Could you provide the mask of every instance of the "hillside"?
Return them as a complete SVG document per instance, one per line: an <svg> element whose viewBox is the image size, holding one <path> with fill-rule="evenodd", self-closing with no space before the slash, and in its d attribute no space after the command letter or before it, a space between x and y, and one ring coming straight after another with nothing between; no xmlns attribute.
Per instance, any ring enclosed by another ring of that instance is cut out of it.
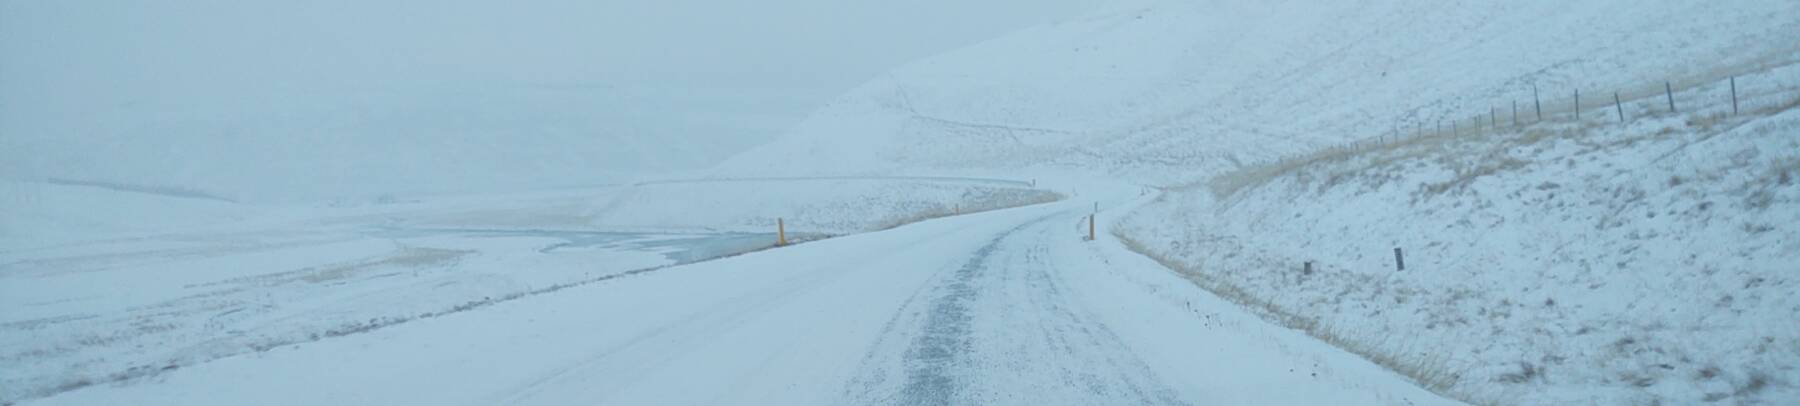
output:
<svg viewBox="0 0 1800 406"><path fill-rule="evenodd" d="M1726 68L1794 58L1793 34L1800 30L1794 3L1756 2L1721 6L1683 2L1462 2L1366 0L1339 2L1162 1L1110 8L1089 16L1033 28L900 67L827 104L778 141L732 158L724 168L779 173L891 172L927 168L1014 173L1023 168L1061 168L1112 173L1153 185L1193 181L1255 162L1472 114L1509 99L1529 102L1533 85L1544 89L1546 102L1577 87L1613 86L1701 76Z"/></svg>
<svg viewBox="0 0 1800 406"><path fill-rule="evenodd" d="M1414 140L1304 163L1223 196L1210 183L1175 189L1129 218L1118 234L1198 283L1283 322L1387 364L1440 391L1482 403L1617 403L1780 402L1796 396L1794 365L1800 365L1800 334L1791 326L1800 316L1800 300L1794 295L1800 247L1800 144L1800 65L1756 76L1785 82L1781 92L1745 102L1751 108L1732 116L1729 104L1674 114L1658 111L1621 126L1612 116L1536 124L1484 134ZM1392 252L1402 249L1403 271Z"/></svg>
<svg viewBox="0 0 1800 406"><path fill-rule="evenodd" d="M1381 0L1340 2L1165 1L1115 7L1089 17L1038 27L898 68L825 106L787 136L727 161L726 171L781 174L871 174L928 171L1019 177L1098 177L1162 188L1163 196L1131 213L1113 233L1203 288L1397 370L1439 393L1475 403L1617 403L1774 402L1793 398L1800 334L1787 325L1800 314L1791 290L1796 234L1795 138L1800 4L1788 2L1442 2ZM1544 120L1509 121L1514 104L1547 110ZM1407 250L1407 272L1392 272L1394 247ZM1731 113L1731 92L1741 93L1743 114ZM1576 91L1587 114L1573 118Z"/></svg>

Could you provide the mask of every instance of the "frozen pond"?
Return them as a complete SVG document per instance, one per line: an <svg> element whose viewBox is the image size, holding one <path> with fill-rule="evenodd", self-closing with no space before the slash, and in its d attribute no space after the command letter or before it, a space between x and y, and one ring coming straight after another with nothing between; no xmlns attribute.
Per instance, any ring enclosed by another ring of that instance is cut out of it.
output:
<svg viewBox="0 0 1800 406"><path fill-rule="evenodd" d="M777 237L774 233L717 232L711 233L665 233L535 229L415 228L381 228L368 234L374 238L417 238L439 236L457 236L471 238L535 238L561 240L545 246L538 251L545 254L598 250L624 250L660 253L678 265L772 247Z"/></svg>

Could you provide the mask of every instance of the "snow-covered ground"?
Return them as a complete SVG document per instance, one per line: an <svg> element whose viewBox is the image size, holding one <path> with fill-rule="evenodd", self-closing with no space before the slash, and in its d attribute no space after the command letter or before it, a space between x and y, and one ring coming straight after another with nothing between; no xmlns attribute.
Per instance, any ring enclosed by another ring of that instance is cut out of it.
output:
<svg viewBox="0 0 1800 406"><path fill-rule="evenodd" d="M1762 83L1783 82L1782 90L1744 99L1745 114L1732 117L1729 103L1669 115L1662 105L1628 110L1637 120L1621 126L1611 114L1579 122L1557 121L1474 136L1430 138L1304 164L1221 197L1212 183L1177 189L1131 217L1122 233L1148 252L1217 291L1228 292L1286 322L1408 372L1426 384L1463 398L1489 403L1693 403L1723 401L1783 403L1800 395L1794 384L1800 362L1800 284L1800 185L1800 65L1754 76ZM1393 249L1402 248L1405 271L1397 271Z"/></svg>
<svg viewBox="0 0 1800 406"><path fill-rule="evenodd" d="M1680 1L1596 1L1571 4L1562 1L1460 2L1393 0L1248 2L1172 0L1122 3L1085 17L1035 27L897 68L827 104L786 136L733 158L723 166L734 171L805 174L943 171L1015 174L1030 169L1109 173L1138 183L1169 184L1198 181L1241 166L1453 118L1463 119L1515 99L1529 103L1533 85L1541 89L1546 103L1564 100L1576 86L1595 94L1617 86L1641 87L1669 80L1707 77L1726 69L1778 60L1792 62L1800 26L1800 5L1782 1L1740 2L1727 7Z"/></svg>
<svg viewBox="0 0 1800 406"><path fill-rule="evenodd" d="M354 196L323 206L234 204L293 183L297 192L367 175L375 192L410 180L355 165L319 169L330 176L300 180L208 172L184 178L237 180L162 183L151 170L12 183L0 260L7 362L40 363L4 377L0 400L32 398L51 403L887 403L1698 403L1795 403L1800 341L1792 272L1796 257L1796 97L1800 2L1354 0L1277 2L1150 0L1114 4L1084 17L1043 25L899 67L833 100L779 139L733 156L715 168L640 182L595 170L591 156L616 156L639 168L680 147L628 136L583 139L582 132L547 129L549 149L513 144L496 129L556 124L599 104L562 105L533 91L486 115L443 123L452 140L403 131L396 138L285 140L309 162L354 142L379 141L352 162L441 168L461 152L514 151L536 169L455 164L430 179L451 186L531 191L467 196ZM1531 100L1535 88L1551 113L1546 122L1463 137L1388 138ZM1628 126L1599 111L1576 121L1557 114L1575 89L1590 95L1624 91ZM850 235L696 264L674 263L765 247L777 218L797 240ZM355 125L489 110L484 96L418 115L380 110ZM1725 77L1743 74L1744 113L1725 115ZM1674 81L1681 113L1662 113L1648 88ZM36 171L83 160L47 154L9 164ZM3 140L16 151L65 144L41 134ZM1099 241L1082 242L1084 217L1096 212ZM1406 249L1407 271L1390 269L1394 247ZM122 280L161 287L115 295ZM408 149L417 139L456 147ZM90 147L144 149L101 139ZM171 214L147 223L130 213Z"/></svg>
<svg viewBox="0 0 1800 406"><path fill-rule="evenodd" d="M99 385L41 400L41 404L183 404L206 403L307 404L1085 404L1108 403L1151 404L1256 403L1454 404L1407 383L1403 378L1294 331L1264 323L1230 304L1209 296L1114 241L1086 242L1071 226L1091 210L1086 202L1065 202L961 216L642 274L331 340L282 347L180 369L123 385ZM1108 194L1107 208L1136 194Z"/></svg>
<svg viewBox="0 0 1800 406"><path fill-rule="evenodd" d="M1800 36L1800 4L1789 2L1463 2L1370 0L1343 2L1147 2L1021 32L900 68L826 106L788 137L735 158L726 166L780 173L916 171L920 167L971 173L1088 172L1171 188L1171 194L1133 214L1119 234L1211 290L1396 368L1456 398L1485 403L1681 403L1717 400L1781 402L1794 399L1795 298L1785 275L1795 270L1793 187L1781 181L1793 160L1796 38ZM1534 125L1528 135L1417 143L1341 163L1315 158L1341 155L1340 146L1458 125L1519 102L1531 107L1534 87L1552 117L1569 108L1570 92L1583 91L1586 123ZM1728 74L1740 77L1745 115L1729 118ZM1408 273L1381 272L1396 245L1410 250ZM1673 82L1682 114L1663 114L1663 81ZM1631 126L1618 127L1611 92L1623 91ZM1297 278L1305 259L1317 260L1318 274ZM837 157L827 165L782 157ZM1214 191L1254 187L1222 201Z"/></svg>
<svg viewBox="0 0 1800 406"><path fill-rule="evenodd" d="M784 219L790 242L877 230L924 219L1050 201L1058 196L1021 182L975 179L866 178L862 179L689 180L487 196L448 196L357 207L282 207L252 206L99 187L17 182L6 183L16 200L5 218L6 247L0 256L0 358L10 367L0 371L0 400L30 399L86 386L142 378L227 357L367 331L670 266L769 248L777 242L776 218Z"/></svg>

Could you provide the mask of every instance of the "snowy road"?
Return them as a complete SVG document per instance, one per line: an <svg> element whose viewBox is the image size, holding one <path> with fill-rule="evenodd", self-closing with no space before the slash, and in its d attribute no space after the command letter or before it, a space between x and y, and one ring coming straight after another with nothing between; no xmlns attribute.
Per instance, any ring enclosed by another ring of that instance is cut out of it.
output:
<svg viewBox="0 0 1800 406"><path fill-rule="evenodd" d="M1150 261L1129 252L1103 232L1100 241L1083 241L1081 224L1092 200L1070 201L935 220L880 232L833 239L642 274L369 332L219 360L120 385L98 385L40 400L43 404L394 404L1180 404L1235 403L1433 404L1449 403L1372 364L1290 330L1270 325L1204 292ZM1139 201L1129 192L1103 205L1102 219Z"/></svg>

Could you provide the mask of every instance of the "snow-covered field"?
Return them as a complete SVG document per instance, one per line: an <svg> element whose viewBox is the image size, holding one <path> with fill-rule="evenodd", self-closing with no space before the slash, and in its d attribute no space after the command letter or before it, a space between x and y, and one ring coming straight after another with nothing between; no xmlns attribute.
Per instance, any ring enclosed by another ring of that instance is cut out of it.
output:
<svg viewBox="0 0 1800 406"><path fill-rule="evenodd" d="M0 371L0 401L33 398L87 386L140 378L233 356L367 331L670 266L769 248L777 242L776 218L785 218L790 242L882 229L929 218L1044 202L1058 197L1009 180L881 179L694 180L488 196L448 196L361 207L264 207L120 191L101 187L8 182L15 209L6 214L6 249L0 252L0 360L10 367ZM86 220L85 227L57 219ZM166 216L147 222L141 216Z"/></svg>
<svg viewBox="0 0 1800 406"><path fill-rule="evenodd" d="M1069 226L1092 208L1085 202L1066 201L948 218L657 271L358 334L231 357L117 385L96 385L35 402L43 404L572 404L1167 404L1252 403L1455 404L1409 384L1394 374L1290 330L1269 324L1201 291L1113 241L1087 242ZM1115 197L1102 205L1122 208L1135 193L1099 193L1091 192Z"/></svg>

